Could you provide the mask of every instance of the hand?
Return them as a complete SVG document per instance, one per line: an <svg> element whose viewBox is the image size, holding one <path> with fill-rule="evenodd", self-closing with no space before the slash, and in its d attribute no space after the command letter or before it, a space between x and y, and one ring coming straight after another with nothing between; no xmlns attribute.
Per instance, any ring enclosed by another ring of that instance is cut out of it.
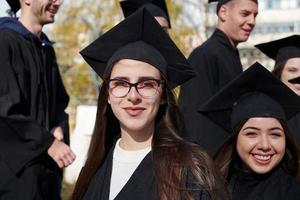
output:
<svg viewBox="0 0 300 200"><path fill-rule="evenodd" d="M69 146L62 142L55 138L52 144L49 148L47 152L50 157L56 162L60 169L61 168L66 167L73 163L76 157L74 153L72 151Z"/></svg>
<svg viewBox="0 0 300 200"><path fill-rule="evenodd" d="M51 130L51 132L56 139L62 141L64 140L64 136L62 128L59 126L55 127Z"/></svg>

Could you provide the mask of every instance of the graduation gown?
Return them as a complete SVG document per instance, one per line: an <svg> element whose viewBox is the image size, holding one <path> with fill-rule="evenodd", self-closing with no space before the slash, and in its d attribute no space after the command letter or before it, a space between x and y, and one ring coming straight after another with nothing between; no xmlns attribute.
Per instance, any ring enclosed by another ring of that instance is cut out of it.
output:
<svg viewBox="0 0 300 200"><path fill-rule="evenodd" d="M198 75L181 86L179 101L185 120L185 124L184 137L189 140L193 141L197 143L209 152L212 153L221 145L226 135L224 131L197 111L203 103L207 101L211 97L229 82L242 72L242 67L239 55L238 50L232 46L226 35L221 30L216 29L210 38L200 46L193 51L189 57L188 61L197 73Z"/></svg>
<svg viewBox="0 0 300 200"><path fill-rule="evenodd" d="M293 134L295 135L298 140L299 145L300 143L300 113L297 114L288 121L288 126Z"/></svg>
<svg viewBox="0 0 300 200"><path fill-rule="evenodd" d="M152 158L152 154L153 153L149 152L138 166L128 181L117 195L114 200L126 200L133 199L152 200L156 200L158 199L153 168ZM82 200L109 200L110 182L112 170L113 150L115 148L112 148L106 157L105 161L102 165L98 170L90 182L87 190ZM209 200L210 198L208 194L206 193L198 186L196 191L195 189L192 194L195 200ZM193 184L193 180L190 176L186 176L187 186L189 187L195 188L195 184Z"/></svg>
<svg viewBox="0 0 300 200"><path fill-rule="evenodd" d="M49 199L54 200L59 199L59 191L58 168L55 162L48 156L47 150L55 139L49 131L54 127L59 125L68 130L68 116L64 111L68 103L68 96L65 90L59 73L54 51L52 44L44 34L39 39L31 33L14 18L0 18L0 116L0 199L3 200L36 200L41 199L45 200Z"/></svg>
<svg viewBox="0 0 300 200"><path fill-rule="evenodd" d="M248 172L244 171L240 169L235 169L233 174L230 180L230 187L233 199L234 200L300 200L300 182L286 173L283 169L279 167L271 171L270 173L261 175Z"/></svg>

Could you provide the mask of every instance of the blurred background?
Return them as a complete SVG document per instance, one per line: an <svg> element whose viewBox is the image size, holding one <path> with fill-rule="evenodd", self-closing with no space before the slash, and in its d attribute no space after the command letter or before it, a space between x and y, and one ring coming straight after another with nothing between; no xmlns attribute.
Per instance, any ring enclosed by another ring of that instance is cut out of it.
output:
<svg viewBox="0 0 300 200"><path fill-rule="evenodd" d="M45 26L44 30L55 43L55 47L57 58L64 83L70 97L70 102L67 111L70 115L71 135L71 146L77 155L77 160L65 170L65 177L63 189L63 198L66 200L72 191L72 187L85 160L85 155L89 144L89 140L93 129L96 111L96 101L98 97L97 93L101 82L80 56L79 51L119 22L124 18L119 4L119 0L77 0L75 1L65 0L56 17L56 23ZM254 48L254 45L262 42L266 42L288 36L294 34L300 34L300 0L258 0L259 4L259 14L256 19L256 26L248 41L238 46L242 63L245 69L255 61L259 61L270 70L273 65L273 61L264 56L264 55ZM193 49L198 46L210 36L214 29L217 21L216 11L216 4L207 4L207 0L166 0L171 19L172 28L169 33L171 37L187 57ZM8 16L8 6L5 0L0 0L0 16Z"/></svg>

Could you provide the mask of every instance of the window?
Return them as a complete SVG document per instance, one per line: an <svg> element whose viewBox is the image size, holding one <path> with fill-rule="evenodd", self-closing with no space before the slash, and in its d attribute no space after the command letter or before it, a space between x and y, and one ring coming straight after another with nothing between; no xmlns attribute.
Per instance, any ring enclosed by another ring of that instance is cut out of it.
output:
<svg viewBox="0 0 300 200"><path fill-rule="evenodd" d="M281 0L267 0L267 6L266 4L267 9L277 9L281 8Z"/></svg>

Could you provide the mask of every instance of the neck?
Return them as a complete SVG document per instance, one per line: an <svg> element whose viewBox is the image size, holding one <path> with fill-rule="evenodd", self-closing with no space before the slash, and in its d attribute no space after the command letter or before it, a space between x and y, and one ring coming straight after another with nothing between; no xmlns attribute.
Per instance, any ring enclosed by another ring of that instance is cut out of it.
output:
<svg viewBox="0 0 300 200"><path fill-rule="evenodd" d="M239 43L234 41L230 36L231 35L227 33L229 32L224 28L220 22L219 22L217 26L217 28L223 32L224 32L228 39L231 45L235 48L237 48L237 46Z"/></svg>
<svg viewBox="0 0 300 200"><path fill-rule="evenodd" d="M26 15L22 13L19 19L19 20L24 27L26 28L35 35L39 37L40 37L40 34L41 36L43 26L36 20L31 16L30 15Z"/></svg>
<svg viewBox="0 0 300 200"><path fill-rule="evenodd" d="M154 129L145 130L141 131L129 131L125 129L121 128L121 134L120 147L125 150L137 150L144 149L150 147L151 147Z"/></svg>

